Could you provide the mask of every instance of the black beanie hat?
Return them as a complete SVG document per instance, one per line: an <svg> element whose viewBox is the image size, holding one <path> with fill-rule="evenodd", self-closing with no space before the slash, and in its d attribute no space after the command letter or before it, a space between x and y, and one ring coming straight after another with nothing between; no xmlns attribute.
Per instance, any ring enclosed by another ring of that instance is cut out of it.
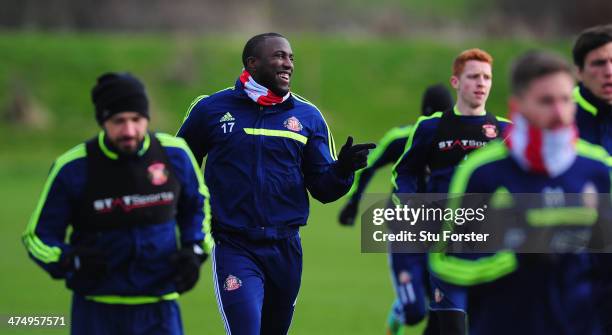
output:
<svg viewBox="0 0 612 335"><path fill-rule="evenodd" d="M128 73L106 73L97 78L97 83L92 90L92 100L95 106L97 122L101 125L109 118L115 114L128 111L136 112L149 119L148 102L144 86L137 78Z"/></svg>
<svg viewBox="0 0 612 335"><path fill-rule="evenodd" d="M442 111L450 110L454 105L454 101L452 96L450 92L444 85L440 84L436 84L428 87L423 95L421 109L422 115L429 116L435 112Z"/></svg>

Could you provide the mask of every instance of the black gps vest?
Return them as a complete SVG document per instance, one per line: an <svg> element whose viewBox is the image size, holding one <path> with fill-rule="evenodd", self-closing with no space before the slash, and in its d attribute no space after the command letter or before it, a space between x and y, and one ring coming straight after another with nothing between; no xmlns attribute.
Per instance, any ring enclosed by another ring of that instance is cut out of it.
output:
<svg viewBox="0 0 612 335"><path fill-rule="evenodd" d="M464 158L470 152L486 145L486 143L499 137L500 130L497 120L495 116L487 112L483 123L467 123L462 121L460 115L456 115L452 109L444 112L441 117L429 153L428 162L428 166L431 171L444 168L457 166Z"/></svg>
<svg viewBox="0 0 612 335"><path fill-rule="evenodd" d="M178 199L181 190L181 186L172 171L171 165L164 149L154 134L150 134L150 145L147 151L141 156L118 157L118 159L111 159L104 154L99 146L97 137L86 142L88 176L83 196L77 209L76 218L73 224L75 231L96 231L141 225L158 224L166 222L175 217Z"/></svg>

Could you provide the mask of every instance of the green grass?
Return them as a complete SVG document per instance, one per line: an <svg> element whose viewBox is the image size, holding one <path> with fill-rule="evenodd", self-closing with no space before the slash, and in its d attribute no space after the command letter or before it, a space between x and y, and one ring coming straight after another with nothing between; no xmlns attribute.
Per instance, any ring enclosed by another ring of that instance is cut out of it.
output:
<svg viewBox="0 0 612 335"><path fill-rule="evenodd" d="M97 131L88 95L97 75L107 70L128 70L144 79L152 100L154 129L175 133L189 104L196 95L214 92L233 84L241 69L240 54L244 38L155 36L151 35L55 35L28 33L1 33L0 39L0 111L10 102L11 83L17 81L27 86L31 95L49 111L52 122L48 128L40 130L0 123L0 243L2 275L0 279L0 315L39 314L68 314L70 294L61 281L54 281L28 259L19 239L41 191L47 171L53 158ZM453 56L463 49L479 45L495 56L494 86L487 109L504 116L508 62L522 51L541 45L536 41L439 41L435 38L414 40L394 39L387 40L349 39L338 37L297 36L291 40L296 57L294 90L308 98L322 109L334 133L339 149L347 135L353 135L357 141L377 141L389 127L413 122L418 114L422 89L430 83L447 82ZM309 225L302 232L304 255L304 275L291 334L383 334L386 315L393 298L385 254L360 254L359 230L340 227L335 220L342 201L324 206L313 201ZM206 264L198 288L180 299L186 333L222 334L222 325L212 290L210 264ZM385 169L376 176L369 191L383 193L389 191L389 170ZM560 51L569 48L569 40L543 43ZM41 333L36 330L11 330L0 324L0 333ZM66 333L60 329L44 333Z"/></svg>

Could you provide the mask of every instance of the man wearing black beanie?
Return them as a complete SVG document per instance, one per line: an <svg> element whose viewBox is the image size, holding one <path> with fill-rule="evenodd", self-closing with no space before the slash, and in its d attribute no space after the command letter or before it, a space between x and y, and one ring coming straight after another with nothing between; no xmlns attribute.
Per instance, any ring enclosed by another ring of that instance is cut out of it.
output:
<svg viewBox="0 0 612 335"><path fill-rule="evenodd" d="M71 325L73 334L182 334L180 311L176 300L179 295L193 288L198 280L200 267L207 257L205 250L212 242L210 235L206 233L210 218L208 192L199 169L195 165L193 155L183 140L166 134L148 132L149 115L148 102L144 86L138 79L127 73L108 73L99 77L92 93L96 119L102 128L98 135L63 154L54 162L38 204L23 235L23 242L31 258L54 278L65 279L67 287L73 291ZM66 243L66 234L69 224L73 230Z"/></svg>
<svg viewBox="0 0 612 335"><path fill-rule="evenodd" d="M144 86L138 79L129 74L108 73L99 77L95 86L92 90L92 100L95 106L96 118L98 124L104 128L112 145L122 153L126 154L135 153L138 144L142 143L148 126L149 115L148 102ZM122 115L127 115L134 122L125 122L129 126L123 127L114 127L113 125L119 121L124 121ZM111 118L108 127L104 124ZM120 117L114 117L121 113ZM122 113L129 111L127 114Z"/></svg>

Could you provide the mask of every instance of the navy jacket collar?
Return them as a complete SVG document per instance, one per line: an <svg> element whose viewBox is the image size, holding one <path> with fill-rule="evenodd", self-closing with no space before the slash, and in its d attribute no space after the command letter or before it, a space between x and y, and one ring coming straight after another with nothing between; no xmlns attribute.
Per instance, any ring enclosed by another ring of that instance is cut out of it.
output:
<svg viewBox="0 0 612 335"><path fill-rule="evenodd" d="M580 82L579 87L581 96L597 109L598 113L608 112L608 113L612 112L612 105L601 99L597 97L588 89Z"/></svg>

